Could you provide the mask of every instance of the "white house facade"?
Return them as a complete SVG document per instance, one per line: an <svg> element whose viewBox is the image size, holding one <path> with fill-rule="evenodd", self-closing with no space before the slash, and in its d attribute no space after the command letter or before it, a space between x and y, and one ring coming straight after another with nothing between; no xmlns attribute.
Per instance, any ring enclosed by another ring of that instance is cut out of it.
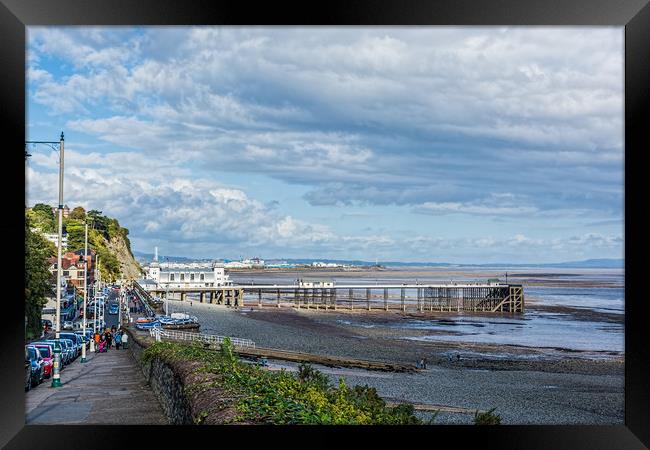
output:
<svg viewBox="0 0 650 450"><path fill-rule="evenodd" d="M189 288L208 287L225 286L233 284L225 273L224 265L219 264L212 264L211 267L198 267L188 264L186 265L176 264L172 267L161 267L158 263L154 262L148 267L147 274L147 279L155 282L160 287L181 288L185 287Z"/></svg>

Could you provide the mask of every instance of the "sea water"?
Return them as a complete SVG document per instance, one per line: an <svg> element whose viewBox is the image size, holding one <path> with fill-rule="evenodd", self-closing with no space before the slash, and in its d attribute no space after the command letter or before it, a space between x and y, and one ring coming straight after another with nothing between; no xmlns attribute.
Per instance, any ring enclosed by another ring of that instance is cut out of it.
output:
<svg viewBox="0 0 650 450"><path fill-rule="evenodd" d="M594 352L624 352L624 271L612 269L525 269L507 270L511 275L509 281L524 284L526 311L522 314L491 314L452 313L427 319L411 318L402 321L398 324L368 324L361 318L345 321L351 326L428 330L433 333L415 337L403 337L407 339L510 345L529 347ZM497 276L503 281L506 270L501 268L492 270L481 268L443 268L401 267L393 268L370 275L356 277L350 273L321 277L316 273L311 273L304 278L325 278L333 280L337 285L354 284L373 284L415 282L415 273L419 283L452 281L482 281ZM231 274L231 279L236 283L293 284L301 275L295 272L284 272L276 274L245 275ZM562 286L539 286L534 282L540 280L548 284L558 280Z"/></svg>

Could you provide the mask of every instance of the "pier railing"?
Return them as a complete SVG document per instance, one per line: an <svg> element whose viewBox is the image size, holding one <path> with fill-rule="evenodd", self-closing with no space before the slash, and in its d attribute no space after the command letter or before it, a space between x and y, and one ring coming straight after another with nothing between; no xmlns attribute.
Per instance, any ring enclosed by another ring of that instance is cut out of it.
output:
<svg viewBox="0 0 650 450"><path fill-rule="evenodd" d="M190 341L190 342L195 341L210 344L220 344L224 342L225 336L213 335L176 330L170 330L156 327L149 330L151 336L159 343L163 338L175 340ZM249 339L232 337L228 337L235 347L248 348L255 348L255 342Z"/></svg>

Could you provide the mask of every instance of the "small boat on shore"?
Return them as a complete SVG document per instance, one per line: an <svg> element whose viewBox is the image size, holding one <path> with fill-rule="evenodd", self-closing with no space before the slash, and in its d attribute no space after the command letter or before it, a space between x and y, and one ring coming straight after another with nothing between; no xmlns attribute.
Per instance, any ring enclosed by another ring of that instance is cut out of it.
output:
<svg viewBox="0 0 650 450"><path fill-rule="evenodd" d="M135 327L139 330L147 330L152 328L161 327L161 325L160 321L156 320L151 320L147 321L136 321Z"/></svg>
<svg viewBox="0 0 650 450"><path fill-rule="evenodd" d="M200 325L197 317L193 316L183 313L174 313L169 316L158 316L157 319L160 323L163 328L168 329L198 329Z"/></svg>

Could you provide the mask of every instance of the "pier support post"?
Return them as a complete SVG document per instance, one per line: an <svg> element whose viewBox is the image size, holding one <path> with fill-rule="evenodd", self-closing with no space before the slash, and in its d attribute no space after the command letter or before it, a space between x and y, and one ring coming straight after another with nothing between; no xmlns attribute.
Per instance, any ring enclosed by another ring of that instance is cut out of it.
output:
<svg viewBox="0 0 650 450"><path fill-rule="evenodd" d="M401 288L401 304L402 312L405 312L406 308L405 301L405 288Z"/></svg>
<svg viewBox="0 0 650 450"><path fill-rule="evenodd" d="M278 289L277 292L277 306L279 309L280 305L280 289Z"/></svg>
<svg viewBox="0 0 650 450"><path fill-rule="evenodd" d="M384 304L384 310L387 311L388 311L388 289L386 288L385 287L383 292Z"/></svg>
<svg viewBox="0 0 650 450"><path fill-rule="evenodd" d="M188 293L182 292L180 294L180 300L182 301L186 301L187 294Z"/></svg>
<svg viewBox="0 0 650 450"><path fill-rule="evenodd" d="M262 291L260 288L258 291L258 307L261 308L262 306Z"/></svg>
<svg viewBox="0 0 650 450"><path fill-rule="evenodd" d="M371 309L370 302L371 294L371 290L370 288L366 288L366 294L367 306L367 310L370 311Z"/></svg>
<svg viewBox="0 0 650 450"><path fill-rule="evenodd" d="M336 310L337 308L337 290L335 287L332 291L333 299L333 309ZM522 307L523 305L523 300L522 302Z"/></svg>
<svg viewBox="0 0 650 450"><path fill-rule="evenodd" d="M205 293L206 292L202 291L200 293L200 299L199 297L200 303L204 303L205 301Z"/></svg>
<svg viewBox="0 0 650 450"><path fill-rule="evenodd" d="M349 297L348 295L349 300L350 310L353 310L353 289L349 289Z"/></svg>

